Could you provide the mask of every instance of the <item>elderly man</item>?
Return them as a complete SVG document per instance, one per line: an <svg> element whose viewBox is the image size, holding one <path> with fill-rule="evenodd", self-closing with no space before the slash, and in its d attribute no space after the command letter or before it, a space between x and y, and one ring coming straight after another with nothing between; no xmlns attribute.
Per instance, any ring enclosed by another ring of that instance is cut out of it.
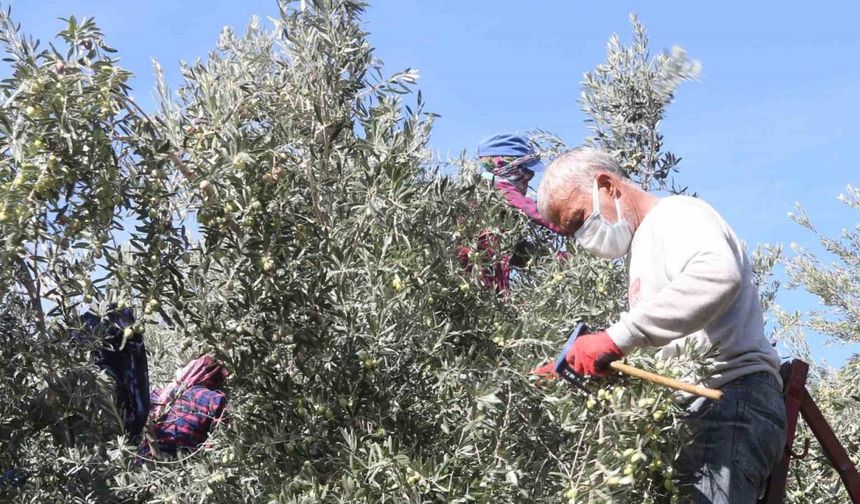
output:
<svg viewBox="0 0 860 504"><path fill-rule="evenodd" d="M777 353L764 336L763 317L750 262L732 229L713 208L700 199L683 196L657 197L640 189L626 177L612 157L597 149L579 147L560 155L547 169L538 191L539 213L567 233L573 234L581 247L595 256L610 259L625 258L629 267L629 311L606 330L578 338L566 358L578 374L604 375L608 363L638 348L659 348L663 355L671 355L690 343L701 351L717 347L702 384L723 390L722 400L686 399L687 419L692 440L677 468L693 503L753 504L784 448L786 423Z"/></svg>

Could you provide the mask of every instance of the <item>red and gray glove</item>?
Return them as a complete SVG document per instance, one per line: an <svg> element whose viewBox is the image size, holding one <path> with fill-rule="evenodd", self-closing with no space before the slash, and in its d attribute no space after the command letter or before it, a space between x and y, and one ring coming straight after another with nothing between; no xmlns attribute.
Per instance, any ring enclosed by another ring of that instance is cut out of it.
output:
<svg viewBox="0 0 860 504"><path fill-rule="evenodd" d="M623 358L624 355L605 331L582 335L575 339L574 343L566 355L566 360L570 368L577 374L586 374L598 376L606 376L610 362Z"/></svg>

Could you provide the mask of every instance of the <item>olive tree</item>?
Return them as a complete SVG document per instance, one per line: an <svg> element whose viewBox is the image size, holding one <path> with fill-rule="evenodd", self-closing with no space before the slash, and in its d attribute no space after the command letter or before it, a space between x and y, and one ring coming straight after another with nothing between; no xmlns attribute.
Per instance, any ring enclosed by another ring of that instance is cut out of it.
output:
<svg viewBox="0 0 860 504"><path fill-rule="evenodd" d="M812 364L809 387L811 395L820 408L854 463L860 462L860 432L856 420L860 412L860 361L855 353L840 369L835 369L825 363L814 360L805 337L805 331L816 331L841 344L860 342L860 332L858 328L860 299L860 236L857 225L849 229L844 229L839 237L827 236L816 227L800 205L790 216L794 221L817 238L829 263L822 256L796 244L792 244L793 255L783 261L791 288L802 288L818 299L823 308L807 313L776 310L779 337L793 355ZM836 471L827 460L809 429L801 422L795 445L796 451L801 451L807 442L812 449L804 459L794 458L789 471L788 502L804 503L813 502L847 502L848 497ZM860 210L860 190L849 185L838 199L853 210Z"/></svg>
<svg viewBox="0 0 860 504"><path fill-rule="evenodd" d="M625 48L618 35L612 35L607 46L607 61L584 75L580 100L593 134L589 141L612 154L626 172L645 189L675 188L670 176L680 162L680 158L668 151L663 151L663 137L659 129L660 122L664 119L666 107L673 101L676 89L681 82L696 79L701 69L700 63L690 59L682 48L674 46L670 52L662 52L652 57L649 52L648 39L644 27L635 15L631 14L630 19L633 31L633 42Z"/></svg>
<svg viewBox="0 0 860 504"><path fill-rule="evenodd" d="M360 24L365 3L357 0L314 0L301 7L283 1L270 29L255 18L242 35L226 27L206 59L182 66L182 81L174 93L158 75L159 110L148 114L136 107L110 49L91 21L70 19L59 38L69 49L40 51L5 16L3 36L15 73L4 85L2 181L5 303L15 307L13 342L0 362L5 371L22 364L29 372L25 387L4 381L1 390L24 401L37 398L50 375L76 369L92 384L63 405L86 419L95 435L65 443L42 435L25 407L3 412L1 427L26 425L34 433L0 456L0 463L30 471L24 486L0 490L22 501L163 502L670 502L678 500L673 464L682 443L679 414L669 391L622 377L585 381L582 389L562 383L536 383L527 371L558 351L574 323L583 319L596 327L612 322L624 306L624 266L578 253L572 245L534 231L524 216L510 211L464 159L457 177L443 175L428 151L434 115L426 111L414 69L386 75ZM134 307L151 355L153 381L163 384L184 359L207 352L231 369L229 420L195 453L135 465L135 448L108 426L109 392L91 363L90 350L30 353L28 347L73 348L70 334L84 308L105 312L111 303ZM634 19L634 43L629 48L612 38L606 63L585 78L582 106L595 128L595 141L610 150L645 187L660 187L678 159L663 151L658 126L679 82L694 77L698 66L677 50L650 58L643 28ZM528 242L528 262L513 275L510 294L481 288L480 271L519 249ZM634 364L690 380L700 371L697 357L664 362L646 354L629 356ZM466 272L456 260L457 246L474 246L487 229L500 238L493 251L471 257L477 266ZM565 148L557 138L539 133L535 139L547 153ZM571 251L566 261L556 259L559 246Z"/></svg>
<svg viewBox="0 0 860 504"><path fill-rule="evenodd" d="M130 74L116 65L112 49L91 19L68 18L55 43L46 48L21 33L8 11L0 12L0 33L11 75L0 84L4 100L0 120L0 233L3 243L0 253L0 301L3 319L2 378L3 403L0 463L4 470L16 469L31 475L28 490L44 496L86 496L95 499L111 494L102 461L120 433L108 381L93 365L94 347L71 337L80 326L79 314L84 305L104 313L109 301L106 284L120 275L115 237L125 218L138 220L132 235L154 237L168 232L170 222L152 219L153 185L160 183L155 177L144 178L138 171L140 158L153 160L154 131L131 99L127 82ZM144 270L136 269L134 279L143 280Z"/></svg>

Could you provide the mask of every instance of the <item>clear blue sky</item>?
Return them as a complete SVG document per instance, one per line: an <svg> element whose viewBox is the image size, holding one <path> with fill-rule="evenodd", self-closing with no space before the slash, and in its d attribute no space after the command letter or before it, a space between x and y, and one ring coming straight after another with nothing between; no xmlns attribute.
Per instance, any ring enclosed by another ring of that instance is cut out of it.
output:
<svg viewBox="0 0 860 504"><path fill-rule="evenodd" d="M611 1L533 0L380 0L371 5L365 17L371 40L390 73L406 67L418 68L429 109L440 114L431 144L442 157L473 149L479 138L502 130L526 130L538 127L555 132L573 146L587 134L577 100L581 75L603 60L605 40L615 31L629 40L628 12L636 10L649 32L654 50L679 45L704 64L700 82L683 84L663 126L668 147L683 158L678 179L717 208L747 243L797 243L814 247L815 241L785 216L797 200L803 203L814 221L831 235L858 223L858 216L835 200L846 184L860 185L860 28L860 3L852 1L768 2ZM252 14L276 16L275 0L201 0L126 2L99 0L30 0L12 2L13 15L27 31L46 41L62 26L55 18L69 14L95 16L111 44L119 50L125 67L137 74L133 83L138 101L147 108L153 107L151 58L161 61L172 84L178 82L178 62L206 56L224 24L241 30ZM813 335L815 355L838 365L851 353L845 348L824 346L820 337ZM779 301L787 309L815 309L816 301L800 292L784 292Z"/></svg>

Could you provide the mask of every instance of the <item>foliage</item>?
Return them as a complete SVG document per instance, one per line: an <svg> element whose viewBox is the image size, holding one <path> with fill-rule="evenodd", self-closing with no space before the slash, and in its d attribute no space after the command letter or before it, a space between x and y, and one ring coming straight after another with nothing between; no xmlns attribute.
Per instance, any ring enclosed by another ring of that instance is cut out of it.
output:
<svg viewBox="0 0 860 504"><path fill-rule="evenodd" d="M835 257L838 261L828 266L812 253L795 244L791 245L796 254L786 265L794 286L801 286L806 290L818 297L827 310L813 313L808 322L810 328L832 336L843 342L860 342L860 226L855 226L853 230L843 229L840 238L832 238L823 234L815 228L802 208L798 206L797 213L790 214L793 220L818 237L823 250ZM846 193L839 196L839 200L855 210L860 210L860 190L848 185Z"/></svg>
<svg viewBox="0 0 860 504"><path fill-rule="evenodd" d="M696 79L701 67L697 61L689 59L683 49L675 47L669 52L662 52L651 58L648 47L648 38L643 26L635 15L631 14L630 19L633 30L633 39L630 46L624 47L617 34L611 37L607 47L607 60L585 75L580 100L594 135L589 141L614 155L626 172L644 188L666 188L672 172L681 160L669 151L663 151L663 137L658 128L668 105L672 102L677 86L684 81ZM683 192L686 188L676 189L672 183L673 192Z"/></svg>
<svg viewBox="0 0 860 504"><path fill-rule="evenodd" d="M0 300L3 315L2 384L3 404L0 466L18 468L31 474L27 488L48 500L93 499L116 494L108 488L106 454L117 443L118 425L108 380L92 367L91 346L73 340L70 331L78 326L77 311L82 301L104 307L103 278L93 274L102 269L113 271L111 234L119 229L119 213L130 208L135 186L127 171L134 148L125 138L138 120L125 83L131 74L115 66L111 50L92 20L69 18L56 46L40 50L37 42L23 36L6 12L0 12L0 35L12 73L1 85L5 100L0 120L0 227L4 246L0 250ZM0 492L10 491L4 483Z"/></svg>
<svg viewBox="0 0 860 504"><path fill-rule="evenodd" d="M566 245L533 230L522 215L509 211L464 159L462 176L450 179L434 169L427 149L433 117L413 88L418 74L411 69L386 77L360 25L364 3L356 0L315 0L300 11L284 2L271 31L254 19L243 36L225 28L209 58L182 67L183 81L174 94L159 78L160 110L150 117L130 99L127 78L92 21L69 18L59 40L66 47L41 51L4 15L2 37L14 72L3 84L1 183L5 344L0 349L0 390L17 403L0 415L0 467L18 467L32 475L21 489L0 485L0 495L26 502L559 502L677 502L672 464L684 440L677 435L681 421L668 391L623 378L587 381L587 392L562 383L536 384L527 370L558 351L574 321L585 320L597 328L614 320L624 305L624 267L573 251L566 261L556 259L556 248ZM134 307L149 346L154 384L162 385L185 359L209 351L234 372L228 383L230 419L201 450L178 458L134 466L134 451L117 432L105 381L92 364L92 348L80 347L70 335L85 307L103 313L111 302ZM644 31L634 19L634 44L626 49L613 37L607 62L586 78L583 106L595 126L596 142L612 150L644 186L661 186L678 159L663 151L658 125L678 83L694 76L697 68L678 51L649 59ZM515 273L509 296L480 288L479 271L507 253L528 250L528 264ZM57 429L68 419L84 419L86 436L60 439L42 432L31 408L43 396L72 389L71 398L44 406ZM695 358L663 363L646 354L630 356L635 365L694 380L698 371ZM472 272L463 271L453 252L459 244L473 247L487 229L501 236L495 252L475 253ZM564 146L548 134L539 138L543 151L556 152ZM129 236L121 248L114 239Z"/></svg>
<svg viewBox="0 0 860 504"><path fill-rule="evenodd" d="M796 357L812 363L810 392L855 464L860 460L860 428L856 421L860 411L860 360L855 353L841 369L837 370L813 360L803 334L804 329L817 331L841 343L860 342L858 303L860 299L860 238L858 225L852 230L844 229L839 238L827 236L816 228L799 205L796 212L789 215L800 225L818 238L825 253L837 260L827 265L821 257L795 244L791 244L795 255L784 262L791 286L803 288L817 297L826 309L809 313L788 313L777 310L777 317L781 339ZM849 500L836 471L827 460L809 429L802 422L795 444L796 449L810 442L811 449L808 458L792 460L787 501L799 503L822 502L845 502ZM860 191L848 185L845 193L838 199L853 209L860 210Z"/></svg>

